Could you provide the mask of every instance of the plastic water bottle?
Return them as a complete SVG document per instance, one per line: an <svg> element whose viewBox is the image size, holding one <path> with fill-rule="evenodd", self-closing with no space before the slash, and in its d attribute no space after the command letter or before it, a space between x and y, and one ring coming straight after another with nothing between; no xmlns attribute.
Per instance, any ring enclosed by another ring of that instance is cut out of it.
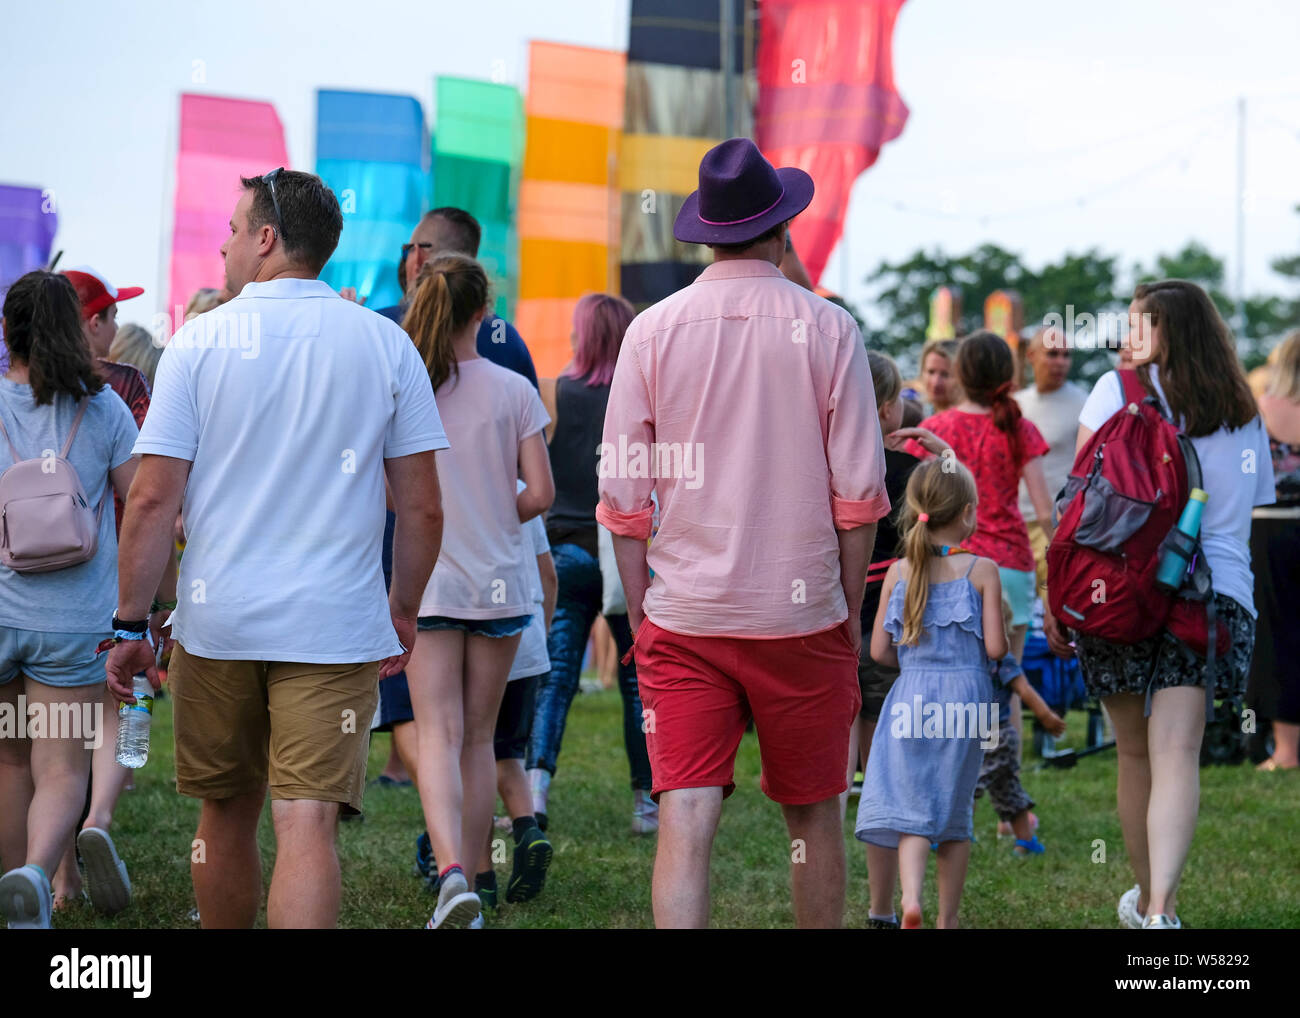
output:
<svg viewBox="0 0 1300 1018"><path fill-rule="evenodd" d="M1209 495L1199 488L1193 488L1177 525L1176 531L1170 535L1169 544L1160 561L1156 576L1156 587L1170 594L1178 590L1187 571L1200 529L1203 511Z"/></svg>
<svg viewBox="0 0 1300 1018"><path fill-rule="evenodd" d="M119 720L116 744L116 761L124 767L139 768L144 766L148 758L151 722L154 698L152 685L144 674L137 674L133 681L133 693L136 699L136 704L119 703Z"/></svg>

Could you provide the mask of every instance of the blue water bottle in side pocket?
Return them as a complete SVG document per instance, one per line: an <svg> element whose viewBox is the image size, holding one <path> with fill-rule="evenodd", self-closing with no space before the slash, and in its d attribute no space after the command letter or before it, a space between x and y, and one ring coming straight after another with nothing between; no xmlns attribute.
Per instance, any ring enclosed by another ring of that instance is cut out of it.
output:
<svg viewBox="0 0 1300 1018"><path fill-rule="evenodd" d="M1202 516L1209 495L1200 488L1193 488L1175 530L1171 531L1163 544L1163 549L1156 575L1156 588L1167 594L1174 594L1180 589L1198 544Z"/></svg>

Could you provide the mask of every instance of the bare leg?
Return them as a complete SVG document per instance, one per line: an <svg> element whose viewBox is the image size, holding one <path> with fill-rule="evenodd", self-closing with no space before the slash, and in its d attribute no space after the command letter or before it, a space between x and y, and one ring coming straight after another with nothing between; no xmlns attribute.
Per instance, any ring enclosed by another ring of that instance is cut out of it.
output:
<svg viewBox="0 0 1300 1018"><path fill-rule="evenodd" d="M463 786L462 825L462 858L468 862L476 859L484 839L490 837L493 809L496 800L497 772L493 745L496 721L500 708L507 677L521 636L498 638L470 635L466 641L463 692L464 714L464 740L459 759Z"/></svg>
<svg viewBox="0 0 1300 1018"><path fill-rule="evenodd" d="M1148 753L1148 724L1144 715L1144 697L1126 693L1106 697L1104 703L1115 732L1118 759L1117 806L1124 839L1131 865L1140 888L1138 911L1145 916L1151 886L1147 834L1147 819L1152 780L1152 771Z"/></svg>
<svg viewBox="0 0 1300 1018"><path fill-rule="evenodd" d="M1150 882L1149 914L1174 916L1178 885L1195 830L1199 804L1199 754L1205 722L1205 693L1202 687L1187 686L1159 690L1154 695L1148 730L1151 785L1146 822L1149 848Z"/></svg>
<svg viewBox="0 0 1300 1018"><path fill-rule="evenodd" d="M0 743L0 870L6 871L26 865L27 843L27 819L34 791L31 766L31 739L1 738ZM20 675L0 687L0 707L17 717L17 697L23 692L26 680Z"/></svg>
<svg viewBox="0 0 1300 1018"><path fill-rule="evenodd" d="M91 764L91 754L81 733L75 738L54 738L55 732L47 732L46 737L30 739L31 774L34 791L28 809L26 863L39 865L47 875L55 872L72 838L84 805ZM101 684L78 687L51 687L27 678L24 682L29 711L33 704L43 705L45 717L51 719L58 715L66 716L67 704L80 713L83 705L100 701L105 687Z"/></svg>
<svg viewBox="0 0 1300 1018"><path fill-rule="evenodd" d="M839 795L840 812L841 818L845 815L850 794L858 766L860 731L861 726L860 719L856 719L850 728L850 737L845 791Z"/></svg>
<svg viewBox="0 0 1300 1018"><path fill-rule="evenodd" d="M709 877L711 849L722 808L722 787L715 787L665 790L659 798L660 824L652 888L653 909L657 928L707 928L710 908Z"/></svg>
<svg viewBox="0 0 1300 1018"><path fill-rule="evenodd" d="M801 842L804 849L801 862L792 858L791 878L796 926L801 929L842 929L846 887L846 867L840 799L839 795L813 804L782 807L792 842Z"/></svg>
<svg viewBox="0 0 1300 1018"><path fill-rule="evenodd" d="M455 863L470 867L477 856L477 850L469 858L461 859L463 790L460 763L464 732L463 680L466 634L458 629L419 632L406 670L418 739L417 784L435 858L443 869Z"/></svg>
<svg viewBox="0 0 1300 1018"><path fill-rule="evenodd" d="M1300 724L1273 720L1273 734L1275 746L1272 758L1278 767L1289 768L1300 766Z"/></svg>
<svg viewBox="0 0 1300 1018"><path fill-rule="evenodd" d="M410 775L401 754L396 734L396 729L401 726L395 725L393 729L388 759L383 770L382 775L398 782L410 781Z"/></svg>
<svg viewBox="0 0 1300 1018"><path fill-rule="evenodd" d="M273 929L331 929L337 926L341 888L341 873L335 845L339 812L339 803L304 800L272 800L272 816L276 832L277 852L267 906L267 925Z"/></svg>
<svg viewBox="0 0 1300 1018"><path fill-rule="evenodd" d="M895 914L894 896L898 878L898 850L867 843L866 850L870 896L870 914L884 918Z"/></svg>
<svg viewBox="0 0 1300 1018"><path fill-rule="evenodd" d="M191 852L191 873L202 926L206 929L251 929L254 923L261 898L261 861L256 836L258 823L267 793L263 790L225 799L203 801L198 830Z"/></svg>
<svg viewBox="0 0 1300 1018"><path fill-rule="evenodd" d="M508 815L512 819L533 815L532 799L522 759L505 759L496 761L497 789Z"/></svg>
<svg viewBox="0 0 1300 1018"><path fill-rule="evenodd" d="M929 839L921 836L904 834L900 836L897 852L899 875L902 893L901 900L902 910L901 928L920 928L922 924L922 896L925 873L930 851Z"/></svg>
<svg viewBox="0 0 1300 1018"><path fill-rule="evenodd" d="M407 778L418 784L417 777L419 753L419 745L416 724L412 721L398 723L393 726L392 731L393 748L399 759L400 765Z"/></svg>
<svg viewBox="0 0 1300 1018"><path fill-rule="evenodd" d="M591 629L591 639L593 651L593 662L602 688L606 690L613 689L617 682L617 674L619 659L613 634L603 615L597 614Z"/></svg>
<svg viewBox="0 0 1300 1018"><path fill-rule="evenodd" d="M970 853L970 842L963 840L940 843L937 853L937 872L939 899L938 929L958 929L958 915Z"/></svg>

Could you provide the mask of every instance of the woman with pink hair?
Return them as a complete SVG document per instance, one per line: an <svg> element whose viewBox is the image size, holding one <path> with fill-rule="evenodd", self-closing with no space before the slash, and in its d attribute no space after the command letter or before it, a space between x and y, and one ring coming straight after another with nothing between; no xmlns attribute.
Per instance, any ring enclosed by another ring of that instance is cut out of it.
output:
<svg viewBox="0 0 1300 1018"><path fill-rule="evenodd" d="M583 656L594 621L602 609L603 586L599 560L599 534L596 517L599 452L611 382L623 337L636 312L625 299L609 294L589 294L580 299L573 315L573 359L556 380L541 379L540 390L553 422L547 433L556 493L546 526L558 577L558 598L547 642L552 671L539 684L526 762L539 825L548 827L548 792L556 767L568 712L579 683ZM642 725L642 711L634 665L619 665L619 683L624 705L624 734L634 798L633 828L638 834L657 831L657 807L650 798L651 774ZM621 659L631 647L632 637L626 613L606 615Z"/></svg>

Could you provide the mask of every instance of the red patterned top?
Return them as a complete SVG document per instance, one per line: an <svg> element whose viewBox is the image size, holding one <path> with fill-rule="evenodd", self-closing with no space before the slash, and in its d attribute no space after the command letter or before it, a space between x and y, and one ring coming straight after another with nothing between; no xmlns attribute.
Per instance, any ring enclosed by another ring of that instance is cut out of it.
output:
<svg viewBox="0 0 1300 1018"><path fill-rule="evenodd" d="M151 395L147 380L138 369L130 365L98 359L97 367L101 376L125 403L132 414L138 428L142 426L149 408ZM114 499L117 533L120 534L124 511L124 504L114 491Z"/></svg>
<svg viewBox="0 0 1300 1018"><path fill-rule="evenodd" d="M964 544L974 553L992 559L1000 567L1022 571L1034 571L1035 564L1026 526L1018 505L1019 480L1026 461L1048 453L1049 447L1036 426L1024 417L1018 421L1021 449L1020 458L1013 457L1008 435L997 428L990 415L949 409L922 421L920 427L931 431L952 446L956 456L974 475L979 496L976 533ZM930 455L913 441L907 444L907 450L922 458Z"/></svg>

